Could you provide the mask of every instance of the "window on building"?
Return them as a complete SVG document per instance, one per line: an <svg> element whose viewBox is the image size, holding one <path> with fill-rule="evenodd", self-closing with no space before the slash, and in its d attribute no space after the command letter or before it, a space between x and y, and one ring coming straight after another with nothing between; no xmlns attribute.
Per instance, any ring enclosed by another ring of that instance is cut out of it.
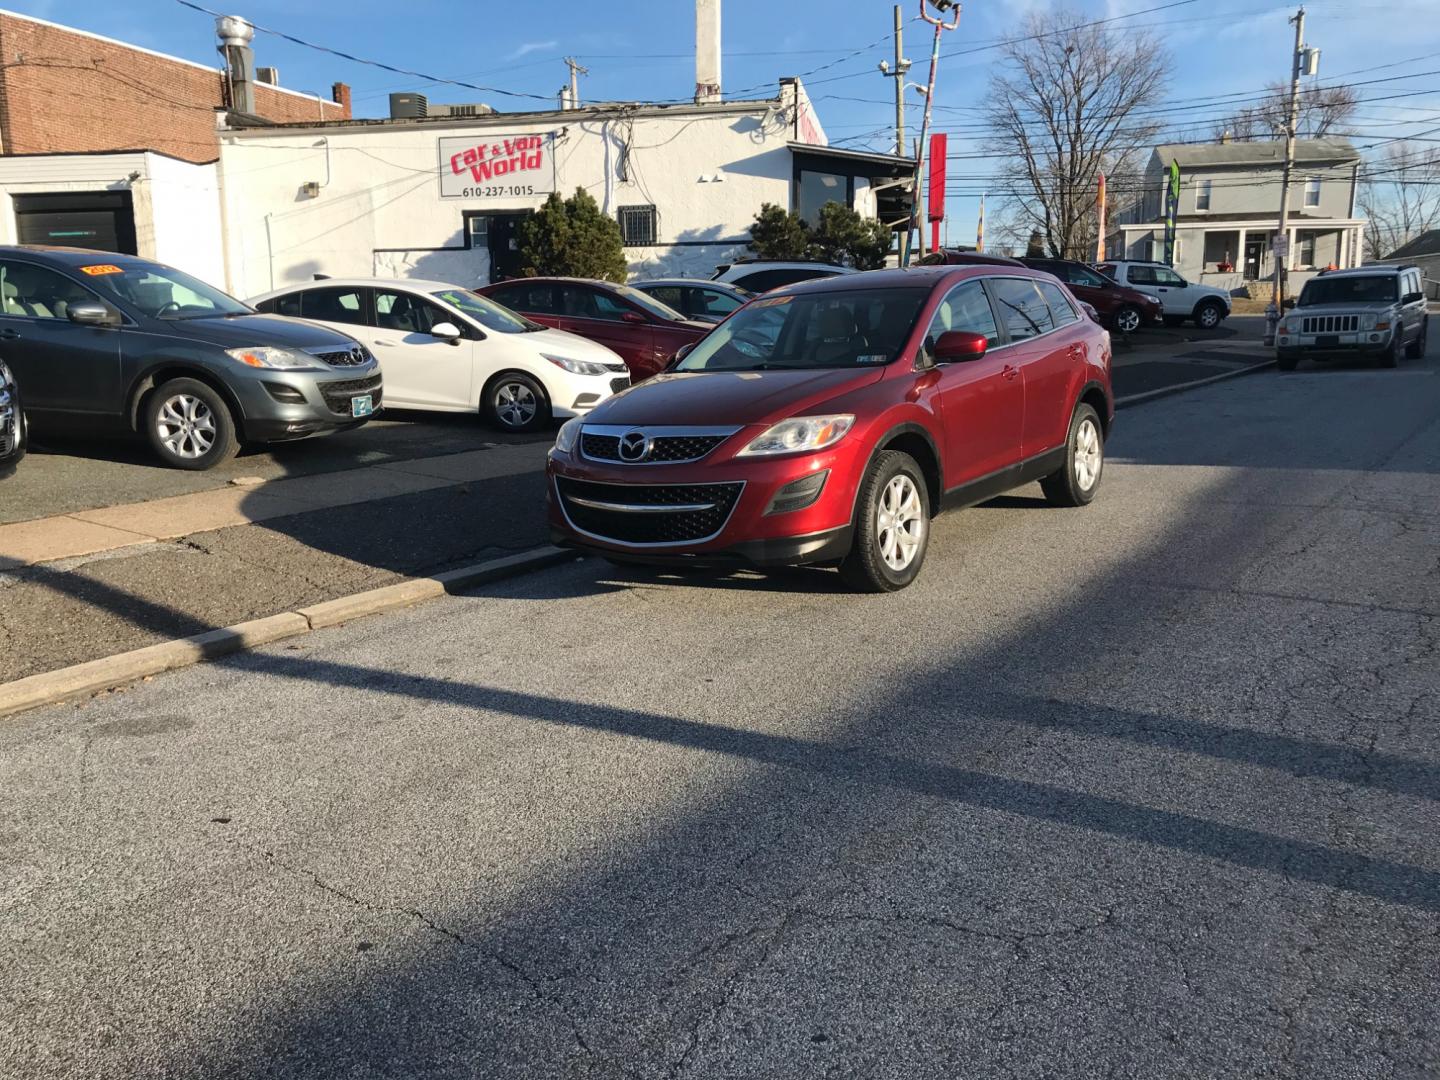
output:
<svg viewBox="0 0 1440 1080"><path fill-rule="evenodd" d="M617 211L623 242L626 246L643 246L656 244L658 227L657 213L655 205L621 206Z"/></svg>
<svg viewBox="0 0 1440 1080"><path fill-rule="evenodd" d="M1302 232L1298 234L1299 262L1300 266L1315 266L1316 236L1314 232Z"/></svg>
<svg viewBox="0 0 1440 1080"><path fill-rule="evenodd" d="M1007 328L1011 341L1025 340L1048 332L1054 328L1049 308L1031 280L1012 278L991 278L990 282L997 304Z"/></svg>
<svg viewBox="0 0 1440 1080"><path fill-rule="evenodd" d="M1306 179L1304 191L1304 206L1308 208L1320 207L1321 179L1313 176Z"/></svg>
<svg viewBox="0 0 1440 1080"><path fill-rule="evenodd" d="M851 203L850 178L839 174L801 170L799 174L798 211L802 219L813 226L818 224L821 209L828 203L837 202L848 207Z"/></svg>
<svg viewBox="0 0 1440 1080"><path fill-rule="evenodd" d="M1195 207L1196 211L1209 211L1211 203L1211 193L1212 181L1205 179L1197 182Z"/></svg>

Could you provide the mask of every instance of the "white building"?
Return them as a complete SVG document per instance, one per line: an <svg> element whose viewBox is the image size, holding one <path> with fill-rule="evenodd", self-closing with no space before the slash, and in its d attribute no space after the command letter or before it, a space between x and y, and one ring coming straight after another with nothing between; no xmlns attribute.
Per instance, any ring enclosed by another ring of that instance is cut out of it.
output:
<svg viewBox="0 0 1440 1080"><path fill-rule="evenodd" d="M702 102L673 105L613 104L537 112L254 126L222 132L219 171L226 236L227 285L242 297L317 275L419 277L479 285L520 271L514 228L555 190L566 196L583 187L620 223L632 274L709 276L717 265L744 254L750 224L764 202L777 204L813 218L825 202L838 201L897 225L908 216L910 159L830 148L800 81L784 79L775 98L719 102L711 91Z"/></svg>

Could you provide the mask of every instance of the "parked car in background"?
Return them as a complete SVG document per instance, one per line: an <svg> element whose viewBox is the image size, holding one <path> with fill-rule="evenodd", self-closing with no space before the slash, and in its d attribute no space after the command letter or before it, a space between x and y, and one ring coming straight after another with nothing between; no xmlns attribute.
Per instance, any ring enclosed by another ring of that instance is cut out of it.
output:
<svg viewBox="0 0 1440 1080"><path fill-rule="evenodd" d="M668 278L632 282L631 286L648 295L692 320L713 323L722 321L745 303L755 294L728 283L684 278Z"/></svg>
<svg viewBox="0 0 1440 1080"><path fill-rule="evenodd" d="M381 363L389 406L452 412L478 412L504 431L536 429L554 417L567 418L583 413L631 382L623 359L607 348L580 336L544 326L462 286L425 280L326 279L279 289L251 300L258 311L313 320L361 338Z"/></svg>
<svg viewBox="0 0 1440 1080"><path fill-rule="evenodd" d="M1163 305L1159 298L1123 285L1078 261L1073 260L1024 257L1020 261L1023 265L1052 274L1067 285L1074 296L1093 307L1104 325L1122 334L1132 333L1143 326L1162 323L1163 319Z"/></svg>
<svg viewBox="0 0 1440 1080"><path fill-rule="evenodd" d="M1095 269L1118 283L1159 299L1162 305L1164 320L1174 326L1191 319L1201 328L1212 329L1231 314L1231 297L1225 290L1188 281L1170 267L1162 263L1123 260L1097 263Z"/></svg>
<svg viewBox="0 0 1440 1080"><path fill-rule="evenodd" d="M926 254L917 260L915 265L924 266L959 265L992 265L1019 266L1023 265L1019 260L1006 256L968 250L950 249L940 249Z"/></svg>
<svg viewBox="0 0 1440 1080"><path fill-rule="evenodd" d="M1036 479L1052 504L1086 505L1098 492L1112 410L1110 334L1083 316L1063 285L1024 267L973 266L881 271L799 284L756 298L686 353L672 370L561 426L548 462L550 521L555 542L595 550L615 561L672 564L837 564L849 584L862 590L891 591L913 582L926 556L931 518L943 508L970 505Z"/></svg>
<svg viewBox="0 0 1440 1080"><path fill-rule="evenodd" d="M0 246L0 338L6 339L5 359L24 389L27 417L34 426L76 424L142 432L162 461L176 468L207 470L231 457L242 443L290 440L361 425L382 405L382 377L373 355L353 338L318 325L265 315L184 272L138 257L69 248Z"/></svg>
<svg viewBox="0 0 1440 1080"><path fill-rule="evenodd" d="M1379 367L1397 367L1402 355L1415 360L1424 356L1428 339L1428 315L1419 269L1414 266L1376 265L1347 270L1327 271L1305 283L1297 302L1277 325L1277 366L1284 371L1294 370L1301 359L1367 358Z"/></svg>
<svg viewBox="0 0 1440 1080"><path fill-rule="evenodd" d="M698 340L713 328L713 324L690 319L633 287L598 280L538 277L513 279L477 288L476 292L543 325L576 334L605 346L621 357L628 368L633 382L661 372L679 349Z"/></svg>
<svg viewBox="0 0 1440 1080"><path fill-rule="evenodd" d="M857 273L850 268L821 262L742 259L734 263L718 265L712 280L737 286L756 294L804 281Z"/></svg>
<svg viewBox="0 0 1440 1080"><path fill-rule="evenodd" d="M4 361L0 359L0 478L10 475L27 452L27 433L25 416L17 380Z"/></svg>

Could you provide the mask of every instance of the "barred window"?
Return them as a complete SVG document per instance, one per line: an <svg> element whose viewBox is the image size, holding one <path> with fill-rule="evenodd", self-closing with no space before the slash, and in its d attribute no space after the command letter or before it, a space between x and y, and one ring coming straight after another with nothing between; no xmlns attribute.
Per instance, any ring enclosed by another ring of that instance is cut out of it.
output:
<svg viewBox="0 0 1440 1080"><path fill-rule="evenodd" d="M628 246L655 245L657 238L657 214L655 205L644 205L640 206L622 206L618 208L618 218L624 244Z"/></svg>

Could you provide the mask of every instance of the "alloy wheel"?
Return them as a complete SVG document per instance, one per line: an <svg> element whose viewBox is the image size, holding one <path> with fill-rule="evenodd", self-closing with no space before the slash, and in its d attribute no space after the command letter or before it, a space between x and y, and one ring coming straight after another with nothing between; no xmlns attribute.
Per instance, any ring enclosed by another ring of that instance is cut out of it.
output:
<svg viewBox="0 0 1440 1080"><path fill-rule="evenodd" d="M1202 307L1197 320L1200 327L1207 329L1214 328L1220 321L1220 314L1217 308L1213 305L1208 304Z"/></svg>
<svg viewBox="0 0 1440 1080"><path fill-rule="evenodd" d="M876 534L881 556L891 570L898 573L906 569L914 559L923 539L926 524L922 501L914 483L908 475L901 474L893 477L887 485L877 507Z"/></svg>
<svg viewBox="0 0 1440 1080"><path fill-rule="evenodd" d="M1123 334L1133 333L1140 326L1140 314L1132 308L1123 308L1116 316L1115 321L1116 329Z"/></svg>
<svg viewBox="0 0 1440 1080"><path fill-rule="evenodd" d="M163 445L178 458L193 460L204 457L214 446L217 434L215 418L208 405L199 397L188 394L176 394L163 402L156 418L156 430Z"/></svg>
<svg viewBox="0 0 1440 1080"><path fill-rule="evenodd" d="M497 387L495 393L495 412L500 421L508 427L520 428L530 423L536 416L539 404L531 388L523 383L515 382L506 382Z"/></svg>
<svg viewBox="0 0 1440 1080"><path fill-rule="evenodd" d="M1098 480L1102 465L1102 446L1098 429L1094 421L1088 417L1081 422L1076 431L1074 453L1074 471L1077 485L1084 491L1089 491Z"/></svg>

